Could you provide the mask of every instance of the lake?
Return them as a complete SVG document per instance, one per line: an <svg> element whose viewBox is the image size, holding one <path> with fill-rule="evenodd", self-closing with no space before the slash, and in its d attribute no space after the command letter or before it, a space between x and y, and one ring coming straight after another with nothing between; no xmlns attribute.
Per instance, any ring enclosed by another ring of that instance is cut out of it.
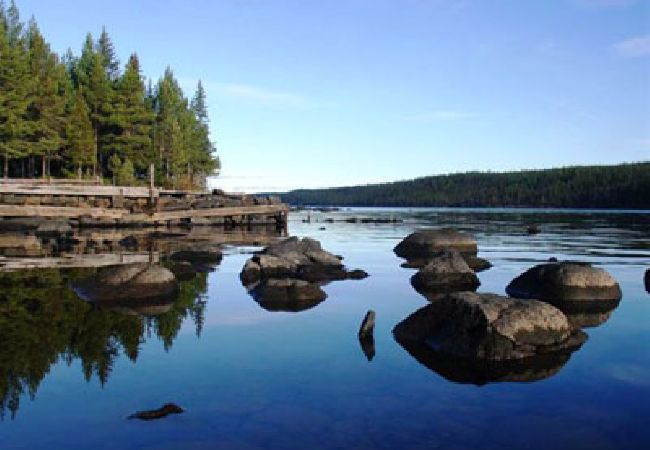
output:
<svg viewBox="0 0 650 450"><path fill-rule="evenodd" d="M0 449L137 449L378 448L382 449L457 448L581 448L624 449L645 448L650 441L650 296L644 288L643 274L650 265L650 212L482 209L354 209L333 212L294 212L289 217L289 235L316 237L326 250L343 256L347 267L364 269L370 276L363 280L336 281L324 286L327 300L301 312L266 311L246 292L238 277L243 265L264 239L225 246L223 260L181 283L181 293L173 304L127 308L98 308L80 299L71 288L75 281L92 273L94 268L19 270L0 274ZM475 234L480 256L494 263L492 268L479 274L481 292L505 293L505 286L522 271L551 257L589 262L606 269L620 282L623 298L615 310L582 318L589 340L558 367L540 373L533 370L479 383L455 378L454 370L440 371L417 360L393 339L391 328L427 302L408 282L415 270L401 267L403 261L391 249L415 228L447 226ZM369 309L376 311L375 356L369 361L356 338L360 322ZM179 404L187 412L155 421L126 420L135 411L157 408L167 402ZM350 217L400 219L396 224L346 223ZM542 233L528 236L525 226L534 221Z"/></svg>

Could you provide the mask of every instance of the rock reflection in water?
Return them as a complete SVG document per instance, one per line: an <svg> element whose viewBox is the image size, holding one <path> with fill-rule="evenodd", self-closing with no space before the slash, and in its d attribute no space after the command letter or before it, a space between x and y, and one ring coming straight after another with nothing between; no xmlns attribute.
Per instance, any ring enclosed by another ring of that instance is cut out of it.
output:
<svg viewBox="0 0 650 450"><path fill-rule="evenodd" d="M418 310L399 323L393 330L394 339L422 364L449 380L458 382L480 384L499 381L535 381L554 375L568 361L570 354L580 348L587 338L586 334L573 328L564 314L556 308L543 302L508 298L493 294L478 294L470 292L460 292L445 295L429 305Z"/></svg>
<svg viewBox="0 0 650 450"><path fill-rule="evenodd" d="M446 379L453 382L481 385L497 382L530 382L539 381L553 376L558 373L570 358L572 351L543 354L537 356L516 360L497 361L477 360L469 360L451 357L436 352L426 344L413 344L396 340L401 346L421 364Z"/></svg>
<svg viewBox="0 0 650 450"><path fill-rule="evenodd" d="M25 270L14 272L0 272L0 418L9 413L13 418L20 407L21 398L25 393L34 398L40 384L52 366L62 358L69 363L79 359L85 380L98 379L103 386L108 380L115 362L122 354L135 362L148 336L158 336L166 350L170 349L185 318L191 318L195 325L197 335L201 333L206 303L207 274L198 274L192 281L179 283L177 294L171 301L129 301L107 302L101 306L82 300L67 286L95 276L96 268L62 270L54 269Z"/></svg>

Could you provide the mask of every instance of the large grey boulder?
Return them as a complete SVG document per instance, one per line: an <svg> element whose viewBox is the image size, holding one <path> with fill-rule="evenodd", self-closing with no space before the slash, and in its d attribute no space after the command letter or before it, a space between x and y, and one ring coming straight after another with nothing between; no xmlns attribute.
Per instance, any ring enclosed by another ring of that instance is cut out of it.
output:
<svg viewBox="0 0 650 450"><path fill-rule="evenodd" d="M348 271L341 262L341 258L322 249L321 244L314 239L293 237L270 245L247 261L240 274L241 281L255 299L264 307L271 310L301 310L319 303L326 297L319 284L335 280L364 278L367 274L361 270Z"/></svg>
<svg viewBox="0 0 650 450"><path fill-rule="evenodd" d="M145 263L132 264L102 268L93 276L77 283L73 286L78 295L87 300L98 303L105 302L117 302L127 300L134 300L164 298L175 295L178 289L178 283L173 273L162 266Z"/></svg>
<svg viewBox="0 0 650 450"><path fill-rule="evenodd" d="M293 278L313 282L323 282L351 278L363 278L359 271L347 271L340 258L322 249L319 242L310 238L299 239L292 237L268 247L248 260L240 274L240 278L245 285L250 285L268 278Z"/></svg>
<svg viewBox="0 0 650 450"><path fill-rule="evenodd" d="M477 243L472 235L449 228L431 229L417 231L409 235L394 248L394 252L399 256L407 259L422 258L426 258L439 252L445 249L454 249L462 253L476 255L477 253Z"/></svg>
<svg viewBox="0 0 650 450"><path fill-rule="evenodd" d="M394 249L395 254L408 260L403 267L417 268L421 268L427 265L432 258L438 256L443 252L449 250L454 250L459 252L463 257L471 269L478 272L487 269L491 267L491 262L477 256L477 244L475 239L472 235L450 228L444 228L442 229L434 229L420 230L410 234L399 243Z"/></svg>
<svg viewBox="0 0 650 450"><path fill-rule="evenodd" d="M443 300L430 304L410 315L392 330L397 341L403 344L424 345L439 354L465 360L505 361L529 358L543 354L570 351L583 343L586 337L581 331L574 331L563 312L547 303L539 301L515 299L492 294L479 294L471 292L450 293Z"/></svg>
<svg viewBox="0 0 650 450"><path fill-rule="evenodd" d="M506 288L506 292L513 297L539 299L553 304L557 306L563 306L578 303L607 303L616 306L621 298L621 291L618 283L611 275L601 268L597 268L585 263L563 262L552 262L535 266L515 278Z"/></svg>
<svg viewBox="0 0 650 450"><path fill-rule="evenodd" d="M477 276L457 250L445 250L437 256L433 257L429 263L418 271L411 279L412 285L419 291L455 291L474 290L478 287L480 283Z"/></svg>

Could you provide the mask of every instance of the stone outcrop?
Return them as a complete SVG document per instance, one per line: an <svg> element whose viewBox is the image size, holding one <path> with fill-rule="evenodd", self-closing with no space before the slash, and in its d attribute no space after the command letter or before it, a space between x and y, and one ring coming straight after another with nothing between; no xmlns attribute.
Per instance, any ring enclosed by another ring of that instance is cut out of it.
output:
<svg viewBox="0 0 650 450"><path fill-rule="evenodd" d="M470 361L497 361L520 360L541 355L575 350L585 341L586 335L573 329L564 314L558 309L547 303L539 301L515 299L492 294L480 294L469 292L450 293L441 301L430 304L412 314L393 329L393 333L397 341L406 345L423 345L444 356Z"/></svg>
<svg viewBox="0 0 650 450"><path fill-rule="evenodd" d="M270 245L247 261L240 274L241 281L260 304L268 309L302 310L306 304L314 305L325 299L325 295L319 284L335 280L364 278L367 274L361 270L349 271L344 267L340 257L323 250L320 243L314 239L293 237ZM287 303L283 308L279 306L280 302Z"/></svg>
<svg viewBox="0 0 650 450"><path fill-rule="evenodd" d="M443 291L447 292L456 291L475 290L480 284L478 278L462 256L457 250L445 250L432 258L428 264L420 269L411 279L412 284L417 291Z"/></svg>
<svg viewBox="0 0 650 450"><path fill-rule="evenodd" d="M175 295L178 289L178 283L172 272L162 266L144 263L132 264L102 268L93 276L79 282L73 286L78 295L86 300L98 303L105 303L149 299L167 298Z"/></svg>
<svg viewBox="0 0 650 450"><path fill-rule="evenodd" d="M601 268L597 268L585 263L563 262L556 262L537 265L515 278L506 288L506 292L513 297L539 299L560 306L583 302L591 303L595 302L608 303L616 307L621 297L621 291L617 282L611 275Z"/></svg>
<svg viewBox="0 0 650 450"><path fill-rule="evenodd" d="M405 267L419 268L427 265L430 260L447 250L457 250L465 259L470 268L475 271L485 270L491 267L490 261L477 257L478 250L476 241L472 235L449 228L443 228L441 229L432 229L420 230L410 234L399 243L394 249L396 255L406 259Z"/></svg>

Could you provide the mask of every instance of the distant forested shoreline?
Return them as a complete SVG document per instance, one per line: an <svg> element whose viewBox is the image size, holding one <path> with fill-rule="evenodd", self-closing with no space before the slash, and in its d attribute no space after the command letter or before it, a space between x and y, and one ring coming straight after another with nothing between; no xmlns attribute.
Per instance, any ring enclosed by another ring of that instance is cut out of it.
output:
<svg viewBox="0 0 650 450"><path fill-rule="evenodd" d="M580 166L538 170L528 170L498 173L484 172L473 172L423 177L417 179L378 184L322 189L300 189L281 194L282 200L293 205L425 207L552 207L575 208L650 209L650 161L606 166Z"/></svg>
<svg viewBox="0 0 650 450"><path fill-rule="evenodd" d="M169 67L155 84L143 78L138 56L133 52L122 69L108 33L103 29L97 41L88 33L79 57L69 50L62 57L51 50L33 18L26 24L22 23L14 0L7 6L0 0L0 159L0 176L21 178L36 177L104 177L123 185L130 185L145 177L152 163L155 168L156 182L160 185L191 187L200 183L221 165L210 137L205 91L199 80L193 99L187 99Z"/></svg>

